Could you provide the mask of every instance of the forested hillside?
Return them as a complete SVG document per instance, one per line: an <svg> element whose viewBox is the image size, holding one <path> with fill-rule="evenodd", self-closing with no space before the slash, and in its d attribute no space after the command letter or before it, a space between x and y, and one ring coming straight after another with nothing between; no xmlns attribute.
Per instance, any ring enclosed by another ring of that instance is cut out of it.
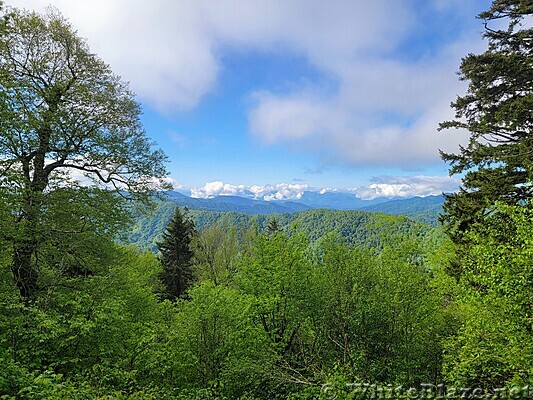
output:
<svg viewBox="0 0 533 400"><path fill-rule="evenodd" d="M438 220L443 211L443 205L445 200L443 196L429 196L401 200L393 200L382 203L361 208L361 211L378 212L395 215L405 215L414 220L436 226L438 225Z"/></svg>
<svg viewBox="0 0 533 400"><path fill-rule="evenodd" d="M317 210L311 210L293 213L262 215L253 215L231 212L219 212L204 210L187 210L196 227L200 231L216 223L236 227L242 230L247 230L255 227L261 231L265 230L271 220L275 220L282 231L302 231L314 242L327 233L337 233L349 243L355 245L369 247L380 247L383 242L394 237L400 237L421 238L435 242L442 238L442 232L438 229L414 221L404 216L395 216L361 211ZM130 229L128 233L122 240L133 243L142 249L154 249L163 232L170 221L176 207L173 202L158 202L154 211L137 217L135 223Z"/></svg>
<svg viewBox="0 0 533 400"><path fill-rule="evenodd" d="M358 210L398 215L405 215L414 220L436 226L443 209L444 196L432 196L397 199L379 198L372 200L362 200L353 195L341 193L328 193L304 192L301 198L296 201L278 200L267 201L233 196L218 196L210 198L193 198L174 191L170 191L163 194L163 200L193 210L203 210L223 212L234 212L246 214L273 214L290 213L312 209L349 210Z"/></svg>

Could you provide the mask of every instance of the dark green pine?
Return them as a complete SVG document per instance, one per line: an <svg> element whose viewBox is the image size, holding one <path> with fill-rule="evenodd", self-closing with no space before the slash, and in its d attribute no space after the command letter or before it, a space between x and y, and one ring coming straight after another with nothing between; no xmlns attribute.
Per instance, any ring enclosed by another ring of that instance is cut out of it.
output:
<svg viewBox="0 0 533 400"><path fill-rule="evenodd" d="M157 243L157 247L159 251L159 255L163 270L160 275L160 280L163 286L161 296L163 298L171 300L186 297L186 293L193 279L192 268L192 264L193 252L191 248L191 242L195 234L195 228L194 223L188 216L187 209L182 213L178 206L176 208L174 214L163 235L162 241Z"/></svg>

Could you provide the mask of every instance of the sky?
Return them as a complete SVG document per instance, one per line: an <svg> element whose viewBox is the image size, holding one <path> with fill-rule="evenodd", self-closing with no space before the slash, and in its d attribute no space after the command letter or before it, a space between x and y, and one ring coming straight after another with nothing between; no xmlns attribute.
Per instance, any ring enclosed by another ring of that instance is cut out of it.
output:
<svg viewBox="0 0 533 400"><path fill-rule="evenodd" d="M89 45L123 80L128 81L143 109L142 122L147 133L168 156L169 179L176 187L197 197L249 194L262 199L295 199L306 190L351 192L362 198L430 195L457 190L461 177L448 177L448 167L439 159L439 150L457 151L458 145L467 141L468 132L437 130L439 123L455 116L449 104L465 92L468 84L457 79L461 58L470 53L482 53L488 44L480 37L484 26L475 16L490 7L491 0L93 0L6 0L6 5L43 12L48 5L56 7L72 24Z"/></svg>

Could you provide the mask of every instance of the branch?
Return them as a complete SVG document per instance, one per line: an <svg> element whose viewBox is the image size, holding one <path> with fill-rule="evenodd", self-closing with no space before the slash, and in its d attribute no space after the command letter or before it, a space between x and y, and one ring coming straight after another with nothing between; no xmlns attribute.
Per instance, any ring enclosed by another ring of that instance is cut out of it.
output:
<svg viewBox="0 0 533 400"><path fill-rule="evenodd" d="M87 164L82 166L74 164L62 164L61 167L67 168L71 168L90 173L94 173L104 183L114 183L118 182L123 184L128 185L128 182L124 180L117 177L113 177L114 172L109 173L108 177L106 178L102 175L101 171L98 170L96 165Z"/></svg>

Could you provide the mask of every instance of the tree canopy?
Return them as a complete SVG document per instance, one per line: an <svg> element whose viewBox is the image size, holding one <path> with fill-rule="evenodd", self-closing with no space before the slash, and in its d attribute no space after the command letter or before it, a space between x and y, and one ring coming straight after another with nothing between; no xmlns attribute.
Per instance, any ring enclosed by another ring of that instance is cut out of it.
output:
<svg viewBox="0 0 533 400"><path fill-rule="evenodd" d="M484 37L488 40L488 50L479 55L470 54L462 60L461 79L469 82L468 92L451 104L456 109L456 119L442 123L441 128L464 128L470 132L470 141L467 147L461 147L459 154L443 154L443 159L451 164L451 173L464 173L463 187L458 193L447 196L442 221L450 237L455 243L455 253L448 272L458 279L462 292L456 299L462 323L455 335L447 340L443 370L445 378L451 383L486 388L500 388L511 383L526 384L531 382L532 352L525 343L531 343L532 255L531 209L533 194L533 31L532 25L533 5L529 0L495 0L489 10L480 14L485 23Z"/></svg>
<svg viewBox="0 0 533 400"><path fill-rule="evenodd" d="M90 198L117 201L103 193L112 189L123 196L140 197L163 186L165 156L161 151L152 149L153 144L145 134L139 118L141 110L127 84L112 72L108 65L91 52L85 40L79 37L70 24L53 8L44 15L7 8L0 23L0 180L2 193L10 202L14 232L8 239L12 244L13 252L12 270L21 294L29 299L38 287L37 250L46 238L44 226L52 221L50 203L63 199L69 204L87 200L84 191L69 191L70 196L55 196L55 192L78 187L80 180L86 188L90 183L94 184ZM90 218L86 218L84 223L68 232L91 230Z"/></svg>

